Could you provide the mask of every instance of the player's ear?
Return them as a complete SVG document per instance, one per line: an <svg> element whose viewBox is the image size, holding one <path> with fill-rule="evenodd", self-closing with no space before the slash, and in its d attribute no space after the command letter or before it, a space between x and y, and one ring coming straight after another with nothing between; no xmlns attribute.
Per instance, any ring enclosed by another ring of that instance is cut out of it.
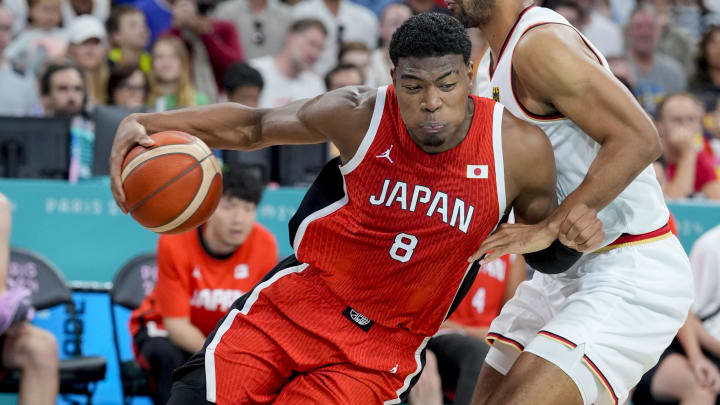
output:
<svg viewBox="0 0 720 405"><path fill-rule="evenodd" d="M474 64L472 60L469 60L467 64L467 72L469 81L472 82L474 70Z"/></svg>

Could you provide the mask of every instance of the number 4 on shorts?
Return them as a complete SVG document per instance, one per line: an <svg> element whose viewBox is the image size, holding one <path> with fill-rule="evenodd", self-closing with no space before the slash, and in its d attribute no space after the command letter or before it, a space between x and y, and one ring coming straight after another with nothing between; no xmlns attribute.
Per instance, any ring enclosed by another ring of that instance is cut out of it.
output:
<svg viewBox="0 0 720 405"><path fill-rule="evenodd" d="M394 242L390 249L389 253L392 258L399 261L404 263L408 262L411 258L414 250L418 242L417 238L415 236L403 233L399 233L395 238ZM399 254L399 251L405 252L403 254Z"/></svg>

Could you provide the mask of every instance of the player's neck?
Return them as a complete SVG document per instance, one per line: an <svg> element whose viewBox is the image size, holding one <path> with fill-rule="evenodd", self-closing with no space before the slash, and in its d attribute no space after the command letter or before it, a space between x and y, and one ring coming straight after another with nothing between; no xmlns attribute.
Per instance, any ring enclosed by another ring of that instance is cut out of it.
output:
<svg viewBox="0 0 720 405"><path fill-rule="evenodd" d="M479 28L489 43L492 53L494 62L496 60L510 32L524 9L530 5L525 1L498 1L492 17L487 24Z"/></svg>

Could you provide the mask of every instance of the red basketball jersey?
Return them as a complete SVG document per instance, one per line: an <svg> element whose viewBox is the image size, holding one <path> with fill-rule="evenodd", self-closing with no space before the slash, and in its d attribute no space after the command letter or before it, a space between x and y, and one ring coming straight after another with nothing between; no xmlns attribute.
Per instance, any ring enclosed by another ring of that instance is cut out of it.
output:
<svg viewBox="0 0 720 405"><path fill-rule="evenodd" d="M492 321L499 313L502 305L512 258L511 255L506 255L481 267L476 278L467 294L453 313L449 319L464 326L473 327L489 327Z"/></svg>
<svg viewBox="0 0 720 405"><path fill-rule="evenodd" d="M394 87L379 88L370 126L355 156L340 168L333 184L320 185L324 193L313 192L317 184L313 184L302 205L319 207L298 220L293 244L298 260L320 269L319 276L332 292L355 311L381 325L402 328L423 335L432 335L446 316L466 275L472 272L467 260L483 240L497 225L505 209L505 196L501 141L502 106L490 100L473 96L474 116L467 136L459 145L443 153L429 154L421 150L410 137L402 120ZM338 196L337 200L328 202L328 195ZM324 204L314 204L312 199L323 200Z"/></svg>

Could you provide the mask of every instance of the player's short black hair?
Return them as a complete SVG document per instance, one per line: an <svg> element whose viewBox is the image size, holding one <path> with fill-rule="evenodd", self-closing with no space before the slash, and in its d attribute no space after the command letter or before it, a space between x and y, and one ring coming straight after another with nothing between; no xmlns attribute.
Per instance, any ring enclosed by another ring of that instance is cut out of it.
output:
<svg viewBox="0 0 720 405"><path fill-rule="evenodd" d="M260 72L248 64L243 62L236 62L226 69L222 79L222 85L226 92L231 93L240 87L247 86L255 86L262 90L264 86L264 81Z"/></svg>
<svg viewBox="0 0 720 405"><path fill-rule="evenodd" d="M227 197L235 197L258 205L262 197L264 185L260 175L251 167L245 165L235 164L226 164L223 171L223 195Z"/></svg>
<svg viewBox="0 0 720 405"><path fill-rule="evenodd" d="M389 48L390 57L394 65L397 66L399 59L405 57L435 57L455 54L462 55L465 63L469 63L471 51L471 43L465 28L457 19L449 15L438 13L422 13L411 17L402 24L392 35Z"/></svg>

